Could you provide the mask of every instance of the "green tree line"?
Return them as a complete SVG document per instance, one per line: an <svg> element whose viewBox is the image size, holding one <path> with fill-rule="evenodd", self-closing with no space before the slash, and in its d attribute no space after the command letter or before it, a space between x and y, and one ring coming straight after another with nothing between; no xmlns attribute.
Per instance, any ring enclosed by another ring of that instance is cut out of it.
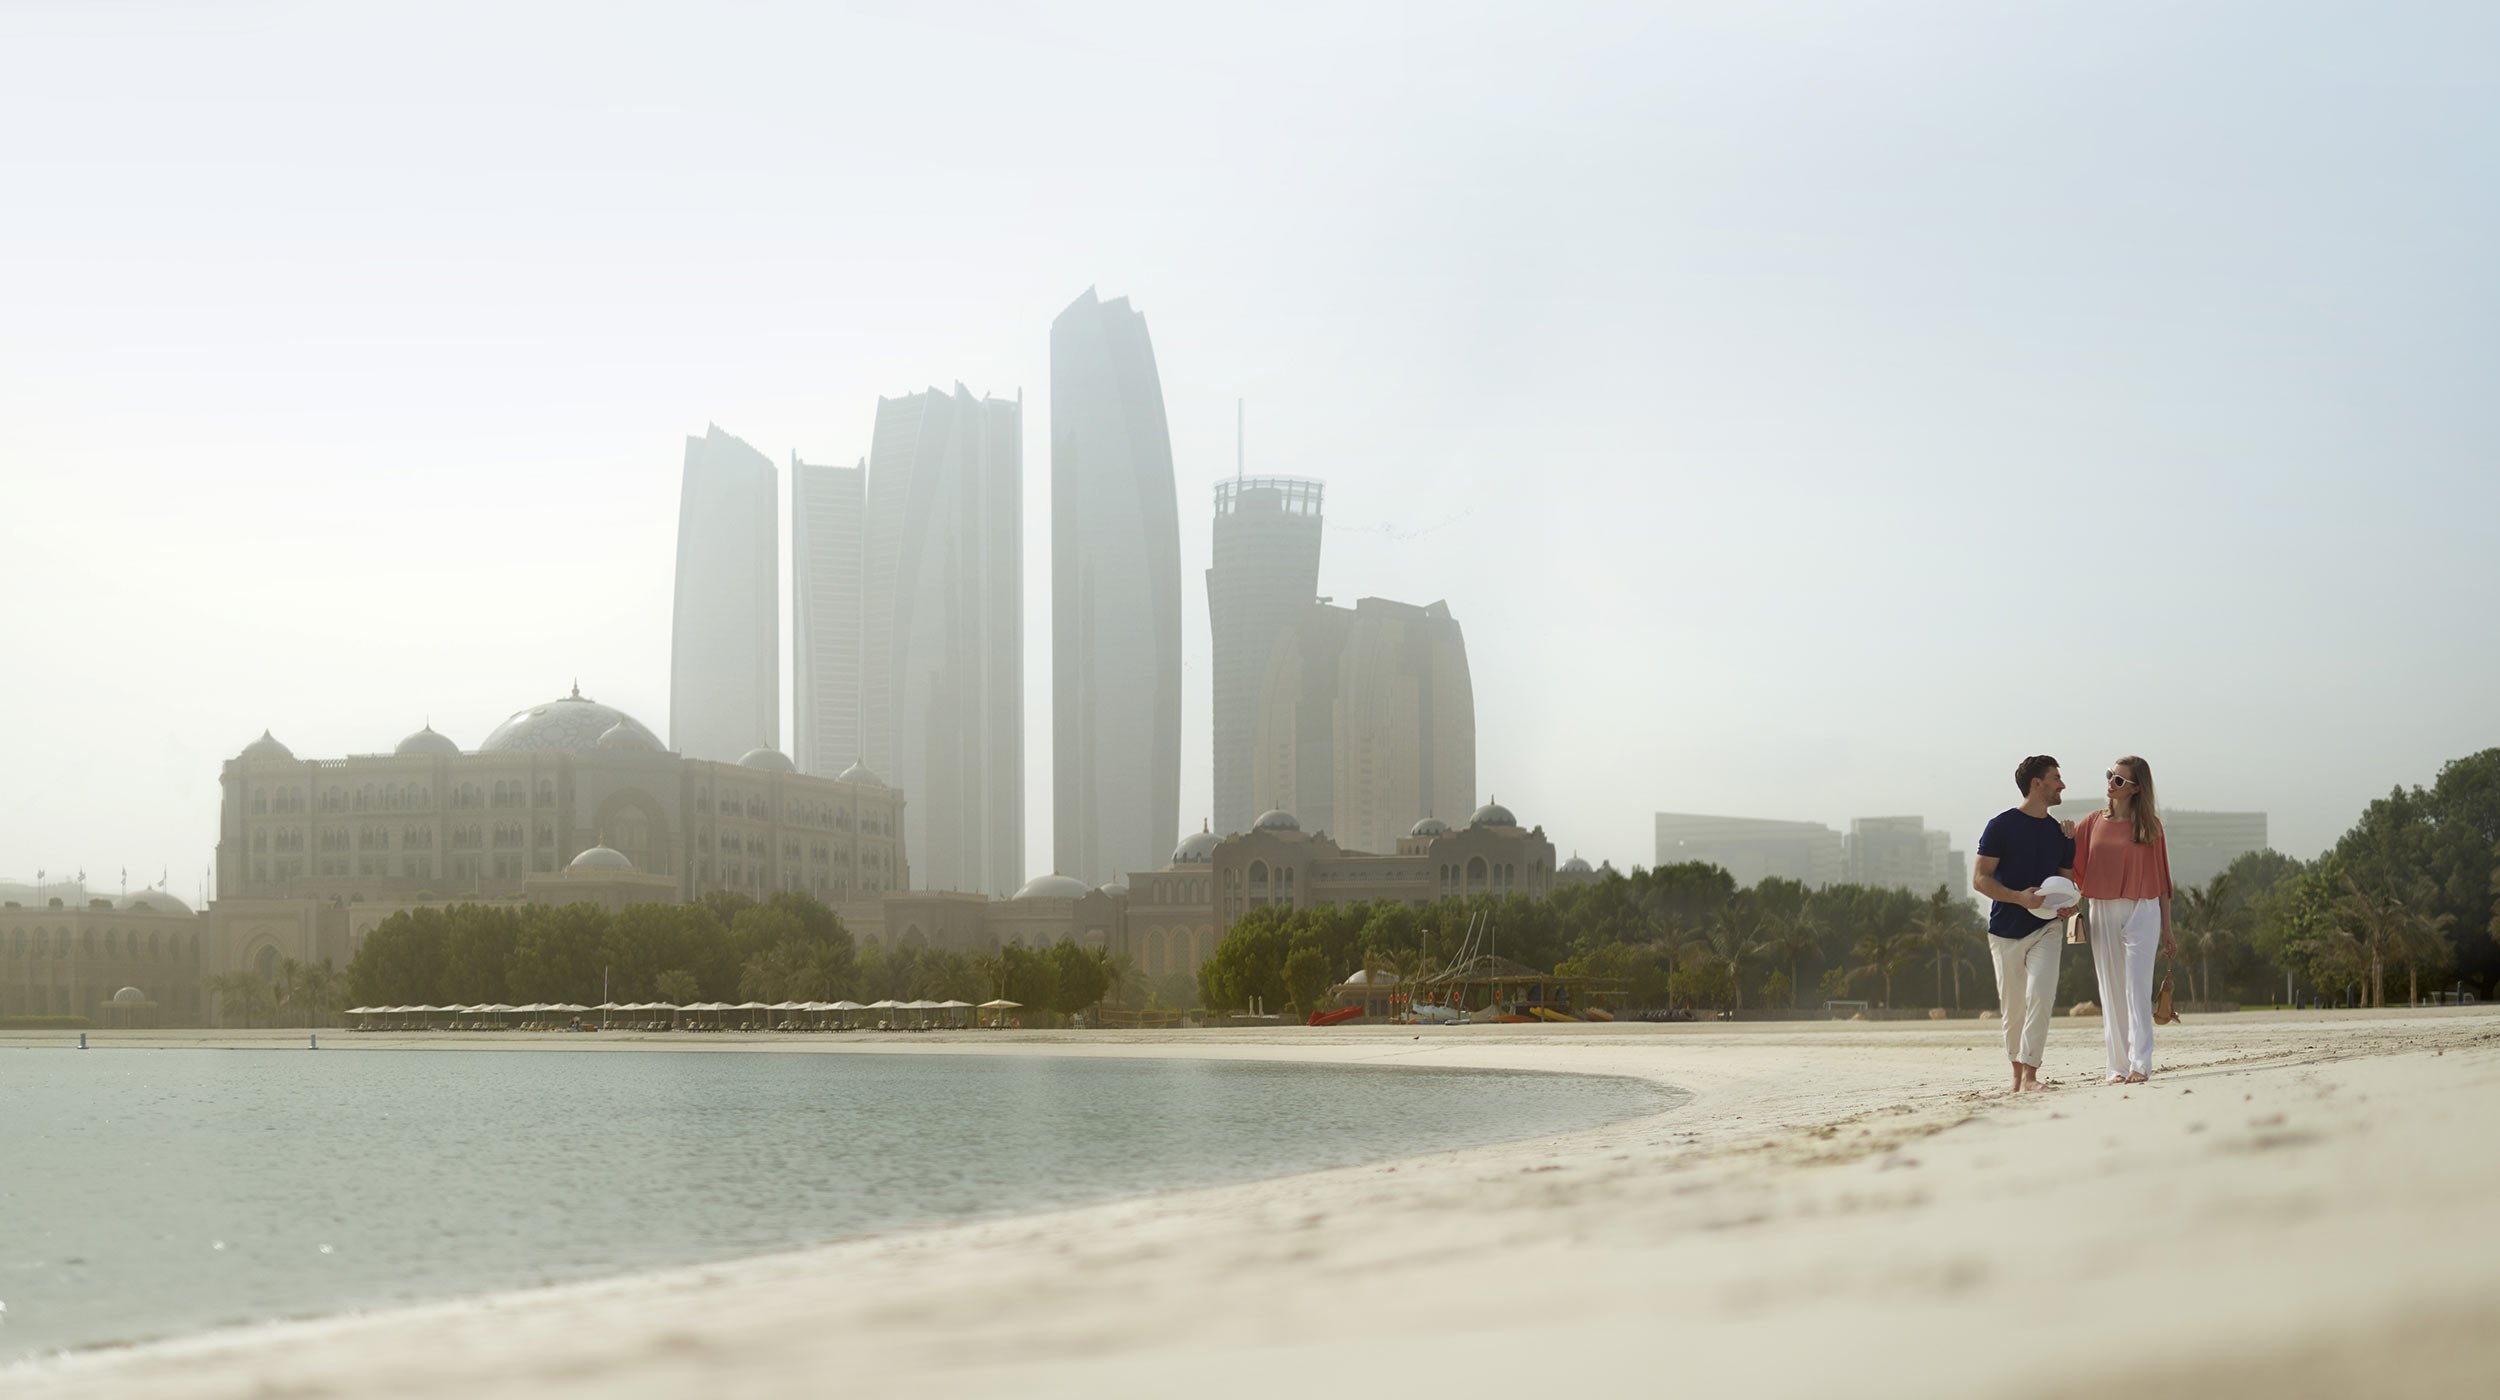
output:
<svg viewBox="0 0 2500 1400"><path fill-rule="evenodd" d="M1103 1003L1131 980L1127 966L1102 951L1064 942L1040 950L1011 945L983 955L916 947L886 950L874 942L862 949L832 909L806 893L779 893L762 902L718 891L693 904L634 904L613 913L588 904L561 906L458 905L404 910L382 921L365 939L344 975L346 997L366 1005L637 1001L742 1001L1013 1000L1037 1015L1071 1016Z"/></svg>
<svg viewBox="0 0 2500 1400"><path fill-rule="evenodd" d="M1625 985L1632 1008L1809 1008L1831 998L1867 999L1888 1007L1992 1008L1997 998L1980 909L1966 890L1904 891L1842 884L1816 889L1776 878L1742 890L1717 866L1682 864L1616 874L1536 900L1517 895L1414 907L1389 903L1254 910L1236 921L1198 976L1204 1006L1311 1011L1333 985L1366 966L1408 977L1448 965L1472 921L1493 931L1478 947L1542 971L1613 979ZM2178 890L2172 913L2182 955L2173 974L2180 997L2193 1002L2263 1004L2282 1000L2288 973L2297 999L2359 1005L2400 1003L2458 985L2488 1000L2500 981L2500 748L2450 762L2430 788L2397 789L2369 806L2333 848L2307 863L2270 850L2245 854L2205 886ZM2062 960L2060 1000L2094 998L2092 959L2078 948Z"/></svg>

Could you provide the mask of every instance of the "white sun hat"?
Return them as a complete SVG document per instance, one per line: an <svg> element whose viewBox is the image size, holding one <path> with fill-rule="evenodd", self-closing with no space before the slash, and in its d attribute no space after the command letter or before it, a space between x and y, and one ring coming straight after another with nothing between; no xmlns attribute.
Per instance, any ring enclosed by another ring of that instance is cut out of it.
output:
<svg viewBox="0 0 2500 1400"><path fill-rule="evenodd" d="M2063 876L2052 876L2042 882L2038 889L2044 900L2041 906L2030 912L2043 921L2060 917L2074 908L2081 900L2080 891L2073 881Z"/></svg>

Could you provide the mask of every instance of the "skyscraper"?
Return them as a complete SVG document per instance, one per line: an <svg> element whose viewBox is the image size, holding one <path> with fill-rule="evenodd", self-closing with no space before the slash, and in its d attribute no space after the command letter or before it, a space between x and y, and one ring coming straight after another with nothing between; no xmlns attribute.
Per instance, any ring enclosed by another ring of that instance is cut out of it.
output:
<svg viewBox="0 0 2500 1400"><path fill-rule="evenodd" d="M1840 882L1845 868L1845 843L1841 834L1825 824L1788 820L1771 820L1662 812L1655 814L1655 864L1708 863L1727 871L1740 889L1770 878L1781 878L1818 888Z"/></svg>
<svg viewBox="0 0 2500 1400"><path fill-rule="evenodd" d="M854 467L806 464L793 454L791 464L795 698L793 758L799 770L812 776L835 777L862 759L861 695L863 603L863 540L867 475L866 461Z"/></svg>
<svg viewBox="0 0 2500 1400"><path fill-rule="evenodd" d="M688 438L681 491L672 639L670 746L688 758L733 762L758 746L779 747L777 474L768 457L712 424L703 438Z"/></svg>
<svg viewBox="0 0 2500 1400"><path fill-rule="evenodd" d="M1476 807L1472 685L1462 630L1443 602L1422 607L1366 597L1351 610L1315 602L1305 607L1276 651L1263 690L1252 768L1252 802L1293 814L1303 830L1330 833L1344 848L1386 854L1425 817L1462 824Z"/></svg>
<svg viewBox="0 0 2500 1400"><path fill-rule="evenodd" d="M1021 400L975 399L960 383L952 395L937 390L880 401L867 476L861 669L862 758L873 773L906 792L905 838L918 888L1008 895L1024 883L1022 701Z"/></svg>
<svg viewBox="0 0 2500 1400"><path fill-rule="evenodd" d="M1181 610L1177 506L1169 435L1155 359L1144 319L1122 299L1104 303L1090 289L1053 322L1051 347L1055 871L1097 884L1163 865L1177 839L1180 735Z"/></svg>
<svg viewBox="0 0 2500 1400"><path fill-rule="evenodd" d="M1261 809L1254 803L1252 775L1262 693L1270 663L1288 631L1315 599L1322 534L1323 484L1294 477L1237 477L1216 486L1212 565L1206 573L1213 660L1213 827L1221 833L1247 832Z"/></svg>
<svg viewBox="0 0 2500 1400"><path fill-rule="evenodd" d="M1940 885L1967 898L1968 883L1965 853L1951 849L1948 832L1927 828L1920 816L1853 818L1847 842L1845 876L1849 884L1900 889L1925 896Z"/></svg>

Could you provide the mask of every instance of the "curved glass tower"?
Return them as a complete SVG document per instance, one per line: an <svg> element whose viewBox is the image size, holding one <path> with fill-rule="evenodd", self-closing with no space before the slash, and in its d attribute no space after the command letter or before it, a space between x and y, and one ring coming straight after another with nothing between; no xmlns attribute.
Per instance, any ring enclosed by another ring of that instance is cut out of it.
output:
<svg viewBox="0 0 2500 1400"><path fill-rule="evenodd" d="M879 402L868 475L861 754L869 768L907 793L905 836L918 888L1009 895L1023 884L1023 680L1021 490L1021 399L974 398L960 383L951 395L936 389Z"/></svg>
<svg viewBox="0 0 2500 1400"><path fill-rule="evenodd" d="M779 747L777 473L770 458L713 425L702 438L687 438L680 507L672 637L670 746L687 758L733 763L754 747Z"/></svg>
<svg viewBox="0 0 2500 1400"><path fill-rule="evenodd" d="M1102 303L1091 288L1053 322L1051 347L1052 511L1055 870L1096 885L1162 866L1177 840L1181 691L1181 612L1177 506L1169 436L1158 373L1144 318L1123 299Z"/></svg>

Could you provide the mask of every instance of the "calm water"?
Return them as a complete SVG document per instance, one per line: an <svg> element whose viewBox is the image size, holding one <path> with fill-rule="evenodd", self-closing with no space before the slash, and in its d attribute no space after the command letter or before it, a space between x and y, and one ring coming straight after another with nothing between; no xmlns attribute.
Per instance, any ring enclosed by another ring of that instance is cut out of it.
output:
<svg viewBox="0 0 2500 1400"><path fill-rule="evenodd" d="M674 1052L271 1052L0 1049L0 1362L58 1349L137 1341L223 1325L357 1309L782 1249L902 1226L1260 1177L1582 1128L1668 1106L1669 1092L1630 1081L1585 1077L1174 1061Z"/></svg>

